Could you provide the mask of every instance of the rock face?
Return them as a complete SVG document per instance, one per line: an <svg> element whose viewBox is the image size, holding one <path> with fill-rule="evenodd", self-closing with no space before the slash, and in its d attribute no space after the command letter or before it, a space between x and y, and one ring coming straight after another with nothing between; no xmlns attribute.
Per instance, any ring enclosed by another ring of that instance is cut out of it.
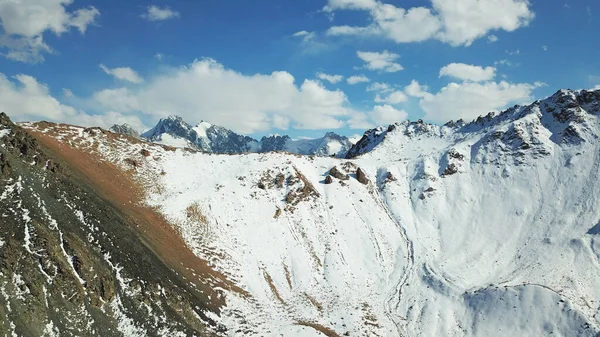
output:
<svg viewBox="0 0 600 337"><path fill-rule="evenodd" d="M140 134L135 130L129 124L125 123L126 124L118 125L116 124L112 126L109 130L116 133L120 134L124 134L132 137L139 138Z"/></svg>
<svg viewBox="0 0 600 337"><path fill-rule="evenodd" d="M340 136L331 132L327 133L324 137L316 139L293 140L288 136L275 135L263 138L259 141L250 137L241 135L223 127L202 122L193 127L178 116L171 116L160 120L154 128L146 132L141 136L151 141L177 147L189 147L211 153L239 153L284 151L306 155L329 156L344 157L352 145L347 137Z"/></svg>
<svg viewBox="0 0 600 337"><path fill-rule="evenodd" d="M324 180L325 184L331 184L333 183L333 179L332 176L328 175L325 180L325 182Z"/></svg>
<svg viewBox="0 0 600 337"><path fill-rule="evenodd" d="M340 180L347 180L350 178L348 174L345 174L340 171L337 167L338 166L334 166L330 171L329 174L334 177Z"/></svg>
<svg viewBox="0 0 600 337"><path fill-rule="evenodd" d="M367 184L369 183L369 179L367 177L365 172L360 168L358 168L356 172L356 177L359 182L366 185Z"/></svg>
<svg viewBox="0 0 600 337"><path fill-rule="evenodd" d="M0 114L0 165L2 172L0 183L0 300L0 334L26 336L78 336L167 335L189 335L210 336L220 329L205 313L211 311L218 312L218 304L209 300L174 271L172 266L167 266L133 229L137 227L135 216L127 215L97 191L87 180L20 127L12 123L5 114Z"/></svg>

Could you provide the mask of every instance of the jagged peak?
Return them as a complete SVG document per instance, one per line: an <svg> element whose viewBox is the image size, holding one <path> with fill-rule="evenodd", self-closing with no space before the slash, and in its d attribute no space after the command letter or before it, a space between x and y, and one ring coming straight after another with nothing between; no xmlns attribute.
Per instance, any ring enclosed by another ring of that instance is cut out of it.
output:
<svg viewBox="0 0 600 337"><path fill-rule="evenodd" d="M557 123L562 124L561 130L569 127L570 122L582 123L586 118L582 117L587 113L600 114L600 89L582 90L561 89L554 94L544 99L535 101L528 105L515 105L500 112L493 111L478 117L468 123L461 119L454 121L450 121L441 126L419 120L415 122L407 121L392 124L387 127L380 126L366 131L361 139L352 148L348 153L347 158L352 158L372 150L385 140L387 133L400 134L406 136L412 136L426 134L442 136L449 133L463 133L478 132L505 123L514 123L529 116L534 115L539 118L528 119L527 123L543 123L545 128L552 128L554 133L561 134L564 132L549 124ZM586 105L586 109L582 109L582 105Z"/></svg>

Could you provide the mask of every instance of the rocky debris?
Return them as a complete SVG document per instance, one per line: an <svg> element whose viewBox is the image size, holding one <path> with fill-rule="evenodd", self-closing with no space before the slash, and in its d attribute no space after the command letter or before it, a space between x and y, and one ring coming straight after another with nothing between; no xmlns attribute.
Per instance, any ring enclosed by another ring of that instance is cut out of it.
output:
<svg viewBox="0 0 600 337"><path fill-rule="evenodd" d="M280 189L284 187L286 183L286 176L280 172L275 175L275 171L271 169L267 169L267 170L263 172L256 186L260 189L264 190L269 189L276 188Z"/></svg>
<svg viewBox="0 0 600 337"><path fill-rule="evenodd" d="M351 177L347 174L342 173L337 167L338 166L335 166L330 170L329 175L336 178L336 179L343 180L349 180L350 178Z"/></svg>
<svg viewBox="0 0 600 337"><path fill-rule="evenodd" d="M358 168L356 172L356 177L359 182L366 185L367 184L369 183L369 179L367 177L365 172L360 168Z"/></svg>
<svg viewBox="0 0 600 337"><path fill-rule="evenodd" d="M298 169L294 167L295 172L294 176L288 178L288 186L292 186L297 185L298 187L289 191L285 198L286 204L286 211L294 212L295 208L300 202L309 200L311 198L319 198L320 194L311 183Z"/></svg>
<svg viewBox="0 0 600 337"><path fill-rule="evenodd" d="M388 172L386 176L386 182L393 182L398 180L393 176L394 175L390 172Z"/></svg>
<svg viewBox="0 0 600 337"><path fill-rule="evenodd" d="M140 152L141 155L145 157L146 157L150 156L150 152L146 149L142 149Z"/></svg>
<svg viewBox="0 0 600 337"><path fill-rule="evenodd" d="M125 123L121 125L114 124L109 130L113 132L118 134L122 134L133 137L138 138L139 138L140 134L135 129L134 131L133 127L126 123Z"/></svg>
<svg viewBox="0 0 600 337"><path fill-rule="evenodd" d="M451 158L456 159L461 161L464 160L464 155L460 154L456 149L452 148L448 153L448 156Z"/></svg>
<svg viewBox="0 0 600 337"><path fill-rule="evenodd" d="M333 179L331 175L328 175L325 180L324 183L327 184L331 184L333 183Z"/></svg>
<svg viewBox="0 0 600 337"><path fill-rule="evenodd" d="M282 212L282 211L278 206L274 216L274 219L277 219L281 216Z"/></svg>
<svg viewBox="0 0 600 337"><path fill-rule="evenodd" d="M445 177L456 174L459 170L457 165L453 163L452 163L448 165L448 166L444 171L441 176L444 177Z"/></svg>
<svg viewBox="0 0 600 337"><path fill-rule="evenodd" d="M140 163L136 160L132 158L127 158L123 161L135 169L138 169L136 168L140 167Z"/></svg>

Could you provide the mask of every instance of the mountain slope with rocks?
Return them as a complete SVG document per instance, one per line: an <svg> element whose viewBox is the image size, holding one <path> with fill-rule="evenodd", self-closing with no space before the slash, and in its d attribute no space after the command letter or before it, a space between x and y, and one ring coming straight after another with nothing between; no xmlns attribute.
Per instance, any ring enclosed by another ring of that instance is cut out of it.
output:
<svg viewBox="0 0 600 337"><path fill-rule="evenodd" d="M30 134L11 122L5 114L0 115L0 334L15 336L214 336L225 329L212 319L221 310L223 296L216 290L220 287L233 289L221 274L213 271L206 262L192 254L178 236L158 214L146 207L136 204L138 188L130 179L127 172L116 170L113 165L99 158L94 158L91 152L81 153L73 144L54 138L52 134ZM77 128L82 139L88 139L101 130ZM188 271L196 269L196 277ZM60 128L71 128L63 124Z"/></svg>
<svg viewBox="0 0 600 337"><path fill-rule="evenodd" d="M139 206L156 210L183 241L182 246L208 265L221 285L206 285L221 294L219 310L204 310L206 325L220 327L216 335L283 336L599 336L600 299L600 208L596 207L600 192L600 91L560 91L546 99L485 116L469 123L459 121L442 126L405 122L367 132L349 159L292 155L285 153L253 153L231 156L205 153L114 137L113 133L47 123L22 124L31 135L85 153L92 153L119 172L127 172L139 188ZM25 253L28 246L23 238L16 247ZM16 229L26 233L26 223Z"/></svg>

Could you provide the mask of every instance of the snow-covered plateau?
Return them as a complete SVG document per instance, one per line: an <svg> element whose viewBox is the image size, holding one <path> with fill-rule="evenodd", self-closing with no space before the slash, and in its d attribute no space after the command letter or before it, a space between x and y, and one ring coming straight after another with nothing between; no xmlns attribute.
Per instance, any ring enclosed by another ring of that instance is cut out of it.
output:
<svg viewBox="0 0 600 337"><path fill-rule="evenodd" d="M600 91L562 91L544 100L483 117L471 123L454 122L441 126L418 122L405 122L371 130L348 153L352 160L276 153L220 155L163 147L147 142L128 142L126 137L107 137L106 133L85 134L77 127L64 128L60 137L75 146L92 148L112 163L131 173L145 189L145 203L159 211L180 234L195 254L207 260L248 294L226 290L226 305L216 319L228 329L227 335L286 336L598 336L600 332L600 206ZM25 124L26 129L40 128L34 124Z"/></svg>

